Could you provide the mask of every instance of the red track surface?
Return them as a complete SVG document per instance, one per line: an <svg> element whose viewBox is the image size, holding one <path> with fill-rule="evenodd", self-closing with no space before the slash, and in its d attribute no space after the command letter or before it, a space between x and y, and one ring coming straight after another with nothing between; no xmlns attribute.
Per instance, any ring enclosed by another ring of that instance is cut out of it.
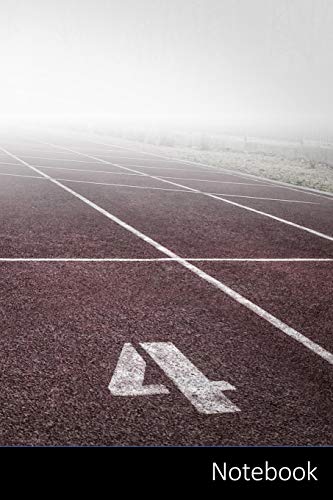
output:
<svg viewBox="0 0 333 500"><path fill-rule="evenodd" d="M8 152L0 152L1 237L0 242L1 296L0 302L1 336L0 444L93 445L260 445L277 444L286 445L332 444L333 391L331 362L256 313L177 261L76 262L32 261L39 258L100 258L150 259L169 258L164 253L48 179L28 178L47 174L83 197L182 258L225 258L231 261L197 261L192 264L315 343L329 353L333 352L332 331L333 261L236 261L231 259L333 259L333 198L221 171L208 167L163 159L143 153L77 139L46 136L30 139L4 138L0 145ZM201 414L139 344L149 342L171 342L209 381L225 380L236 390L222 392L241 411L215 414ZM130 343L146 361L145 384L164 384L170 394L142 396L114 396L108 388L125 342ZM302 226L299 228L208 196L202 192L234 196L226 199ZM49 141L61 147L39 144L37 140ZM158 180L159 175L183 187ZM186 186L196 189L202 193L186 191ZM141 172L154 178L131 174Z"/></svg>

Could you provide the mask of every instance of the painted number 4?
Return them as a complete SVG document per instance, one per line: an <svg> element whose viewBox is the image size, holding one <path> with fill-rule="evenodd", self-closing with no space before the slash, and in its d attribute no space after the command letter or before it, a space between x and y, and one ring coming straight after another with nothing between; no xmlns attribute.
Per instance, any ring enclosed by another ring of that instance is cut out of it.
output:
<svg viewBox="0 0 333 500"><path fill-rule="evenodd" d="M141 346L183 394L200 413L209 414L215 414L240 411L222 392L236 389L226 381L210 381L170 342L154 342L152 343L140 343ZM163 385L144 385L146 363L144 359L130 343L126 343L123 348L115 370L109 386L109 390L113 396L138 396L164 394L169 394L169 390Z"/></svg>

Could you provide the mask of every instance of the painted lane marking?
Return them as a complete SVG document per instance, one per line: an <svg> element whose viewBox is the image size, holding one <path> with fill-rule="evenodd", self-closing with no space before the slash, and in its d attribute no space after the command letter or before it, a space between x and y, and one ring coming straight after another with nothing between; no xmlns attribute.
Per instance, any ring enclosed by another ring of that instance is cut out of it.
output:
<svg viewBox="0 0 333 500"><path fill-rule="evenodd" d="M38 168L58 170L73 171L91 173L113 174L119 175L138 176L144 176L144 173L140 174L123 172L106 171L102 170L92 170L73 168L48 166L36 165L34 165ZM16 165L20 165L22 164L18 164Z"/></svg>
<svg viewBox="0 0 333 500"><path fill-rule="evenodd" d="M12 165L21 166L21 165L20 163L16 163L12 162L13 163L7 162L2 162L1 160L0 164L5 165Z"/></svg>
<svg viewBox="0 0 333 500"><path fill-rule="evenodd" d="M178 261L174 258L79 258L64 258L60 257L50 258L35 258L0 258L0 262L103 262L151 262Z"/></svg>
<svg viewBox="0 0 333 500"><path fill-rule="evenodd" d="M88 181L73 179L57 178L57 180L69 182L89 184L108 186L113 186L133 188L137 189L156 190L176 192L185 192L189 194L213 194L219 196L236 197L260 200L272 201L292 203L311 204L319 204L314 202L294 200L274 198L257 197L240 195L234 194L225 194L213 193L194 191L189 191L186 189L181 189L165 188L146 186L131 185L116 183L108 183L100 182ZM135 174L128 174L131 175L137 175Z"/></svg>
<svg viewBox="0 0 333 500"><path fill-rule="evenodd" d="M37 168L50 169L62 170L69 171L74 171L90 173L114 174L117 175L141 176L145 176L147 174L144 172L138 173L120 172L100 170L96 170L73 168L53 166L35 165ZM227 181L213 180L191 178L187 178L181 177L181 178L169 176L159 176L158 174L157 178L160 179L185 180L188 181L197 181L214 183L223 184L240 185L249 186L258 186L258 184L242 182ZM19 163L12 163L11 165L22 165ZM263 186L270 187L270 185L262 184L260 185Z"/></svg>
<svg viewBox="0 0 333 500"><path fill-rule="evenodd" d="M211 381L205 376L170 342L140 343L142 347L180 391L200 413L209 414L219 414L240 411L222 392L236 389L226 381ZM144 385L144 379L146 367L146 362L130 343L126 343L123 348L108 388L113 396L141 396L163 394L169 394L169 390L163 385Z"/></svg>
<svg viewBox="0 0 333 500"><path fill-rule="evenodd" d="M206 192L203 194L211 194L219 196L228 197L244 198L249 199L259 200L274 201L290 203L310 204L314 204L319 205L319 203L317 202L305 201L299 200L285 199L275 198L261 197L242 195L234 194L216 193Z"/></svg>
<svg viewBox="0 0 333 500"><path fill-rule="evenodd" d="M220 180L214 179L208 179L180 177L162 176L158 175L157 177L163 179L181 180L192 181L205 182L223 184L242 185L246 186L265 187L272 187L271 185L267 184L249 183L245 182L227 181ZM215 172L211 173L215 175Z"/></svg>
<svg viewBox="0 0 333 500"><path fill-rule="evenodd" d="M22 155L23 158L37 159L51 161L70 162L81 163L92 164L96 164L96 162L88 162L89 161L86 162L82 160L63 158L53 158L34 156L26 155ZM101 163L99 162L97 162L97 163Z"/></svg>
<svg viewBox="0 0 333 500"><path fill-rule="evenodd" d="M125 343L121 353L112 378L108 387L112 395L117 396L141 396L163 394L169 394L169 390L163 385L143 385L146 366L146 362L130 343Z"/></svg>
<svg viewBox="0 0 333 500"><path fill-rule="evenodd" d="M177 183L150 175L145 173L144 175L153 179L156 179L169 184L195 192L203 194L205 196L212 198L248 211L271 219L276 221L304 231L324 239L331 241L333 241L333 237L307 227L279 217L273 215L238 203L212 194L202 192L202 191L197 189L191 188L185 185ZM84 154L77 151L50 143L45 143L56 148L67 150L76 154L79 154L85 157L87 157L106 164L112 165L131 172L137 173L141 173L141 172L113 163L107 161L97 157ZM15 155L14 158L19 159Z"/></svg>
<svg viewBox="0 0 333 500"><path fill-rule="evenodd" d="M99 258L85 258L75 257L71 258L61 257L48 258L28 257L8 257L0 258L0 262L158 262L171 261L178 262L179 258ZM191 262L262 262L328 262L333 262L333 258L188 258L184 257L184 260Z"/></svg>
<svg viewBox="0 0 333 500"><path fill-rule="evenodd" d="M130 185L117 183L106 183L73 179L57 178L56 180L69 182L89 184L108 186L114 186L131 188L151 190L156 190L176 192L185 192L189 194L202 194L197 192L191 192L186 189L161 188L157 187L145 186ZM276 201L293 203L318 204L318 203L304 201L294 200L276 199L260 197L253 197L249 196L237 195L221 194L221 196L239 197L246 198L261 200ZM0 175L9 176L28 178L40 179L45 180L45 178L40 176L35 176L19 174L3 173L0 172ZM139 174L123 173L122 171L121 175L129 175L136 176ZM58 170L76 170L81 172L85 170L69 169L61 168ZM218 193L202 193L205 194L214 194L219 195ZM113 172L102 172L105 173L115 173ZM38 167L41 168L50 168L48 167ZM101 173L100 171L96 171L97 173ZM49 167L52 168L57 168L55 167Z"/></svg>
<svg viewBox="0 0 333 500"><path fill-rule="evenodd" d="M224 293L240 304L244 306L285 334L300 343L313 352L333 365L333 354L322 347L260 307L226 285L184 259L146 235L86 198L63 184L14 155L4 148L0 147L1 150L43 176L59 187L66 191L120 226L127 230L169 257L176 259L179 264Z"/></svg>
<svg viewBox="0 0 333 500"><path fill-rule="evenodd" d="M273 215L230 200L223 198L223 197L208 193L206 193L198 189L191 188L183 184L173 182L169 180L162 179L148 174L144 174L148 177L159 180L178 187L186 189L193 192L200 193L206 196L216 200L222 201L226 203L262 216L269 218L276 221L302 230L314 235L333 242L333 237L312 229L298 224L283 218L278 217ZM119 165L114 163L113 165L123 169L127 169L127 167L123 167ZM131 169L128 170L139 173L136 171Z"/></svg>
<svg viewBox="0 0 333 500"><path fill-rule="evenodd" d="M154 166L141 165L135 164L136 165L131 164L127 166L129 168L137 168L153 170L161 170L176 171L180 171L184 172L193 173L193 170L179 168L177 167ZM206 171L197 171L195 172L202 173L206 173ZM118 162L119 162L119 158L118 160L114 160ZM127 165L120 165L125 167ZM111 163L114 164L114 162Z"/></svg>
<svg viewBox="0 0 333 500"><path fill-rule="evenodd" d="M20 177L27 178L40 179L45 180L44 177L20 174L4 173L0 172L0 175L5 176ZM20 166L22 165L20 164L19 164Z"/></svg>
<svg viewBox="0 0 333 500"><path fill-rule="evenodd" d="M117 157L122 160L123 159L127 160L140 161L157 161L155 160L157 159L148 157L149 158L141 157L134 157L122 156ZM104 154L100 154L100 152L97 152L96 154L107 159L111 156L113 155L111 154ZM175 160L171 160L167 158L164 158L159 160L168 163L175 163Z"/></svg>
<svg viewBox="0 0 333 500"><path fill-rule="evenodd" d="M173 191L171 192L181 192L190 193L185 189L163 188L147 186L130 185L117 183L108 183L89 181L79 180L75 179L75 180L71 179L57 178L57 180L61 181L78 183L89 184L106 186L121 187L132 188L150 190Z"/></svg>

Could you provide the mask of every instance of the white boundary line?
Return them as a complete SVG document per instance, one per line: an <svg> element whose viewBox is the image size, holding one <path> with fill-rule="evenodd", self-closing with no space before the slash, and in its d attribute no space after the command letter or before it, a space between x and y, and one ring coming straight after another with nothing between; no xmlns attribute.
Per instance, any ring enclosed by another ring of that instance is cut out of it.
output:
<svg viewBox="0 0 333 500"><path fill-rule="evenodd" d="M35 165L37 168L48 169L58 170L73 171L91 173L113 174L119 175L138 176L142 176L146 175L144 173L140 174L135 173L119 172L99 170L94 170L80 169L63 167L45 166L39 165Z"/></svg>
<svg viewBox="0 0 333 500"><path fill-rule="evenodd" d="M333 354L322 347L271 314L259 306L249 300L223 283L192 264L146 235L86 198L54 179L8 151L0 147L1 150L38 173L43 175L51 182L66 191L92 208L150 245L165 255L174 259L182 266L227 295L238 303L244 306L261 318L265 320L286 335L292 338L331 364L333 364Z"/></svg>
<svg viewBox="0 0 333 500"><path fill-rule="evenodd" d="M178 258L102 258L68 258L64 257L46 258L22 257L6 257L0 258L0 262L135 262L166 262L164 261L178 262ZM302 263L309 262L333 262L333 258L184 258L185 261L190 262L247 262L251 263L261 262L263 263L270 262L298 262Z"/></svg>
<svg viewBox="0 0 333 500"><path fill-rule="evenodd" d="M74 179L57 178L57 180L63 181L108 186L115 186L132 188L160 190L162 191L183 192L201 194L212 194L218 196L252 199L257 200L261 200L305 204L314 204L318 205L320 203L307 201L287 199L273 198L249 196L236 194L221 193L201 192L197 191L193 192L186 189L171 189L146 186L140 186L115 183L107 183ZM106 171L97 171L81 169L72 169L61 167L52 167L36 166L37 168L50 169L91 173L116 174L116 175L145 176L145 174L130 173ZM24 174L18 174L4 173L0 172L0 175L5 175L10 176L43 179L43 177L23 175ZM251 185L252 184L235 183L227 181L226 183L231 184ZM172 179L172 177L168 177L168 179ZM211 183L215 181L207 181ZM15 165L21 165L20 163Z"/></svg>
<svg viewBox="0 0 333 500"><path fill-rule="evenodd" d="M34 165L35 167L45 169L50 169L63 170L83 172L90 173L96 173L111 174L122 175L143 176L147 175L145 172L137 173L120 172L84 169L63 167L54 166ZM162 176L158 175L157 177L160 179L169 179L178 180L195 181L206 182L224 184L238 185L251 186L258 186L273 187L268 184L248 183L244 182L226 181L207 179L200 179L180 177ZM120 168L126 168L125 166ZM17 165L22 165L20 164L14 164Z"/></svg>
<svg viewBox="0 0 333 500"><path fill-rule="evenodd" d="M7 162L1 162L0 160L0 164L3 165L8 165L21 166L21 165L20 163L16 163L12 162L13 163Z"/></svg>
<svg viewBox="0 0 333 500"><path fill-rule="evenodd" d="M282 202L292 203L311 204L319 204L315 202L294 200L259 197L231 194L225 194L202 192L203 193L189 191L186 189L181 189L165 188L146 186L131 185L116 183L104 183L100 182L68 179L60 178L55 179L57 180L78 183L98 185L106 186L134 188L136 189L155 190L177 192L192 194L213 194L219 196L236 197L259 200L273 201Z"/></svg>
<svg viewBox="0 0 333 500"><path fill-rule="evenodd" d="M0 172L0 175L3 176L20 177L27 178L40 179L45 180L44 177L20 174L4 173ZM20 165L21 167L21 164Z"/></svg>
<svg viewBox="0 0 333 500"><path fill-rule="evenodd" d="M104 183L91 181L77 180L67 179L61 178L57 178L56 180L69 182L80 183L98 185L104 186L123 187L139 189L152 190L170 191L173 192L184 192L190 194L197 194L195 193L191 193L185 189L164 188L147 186L130 185L117 183Z"/></svg>
<svg viewBox="0 0 333 500"><path fill-rule="evenodd" d="M97 164L95 163L97 162L92 162L74 159L62 158L50 158L35 156L26 155L22 155L23 157L24 158L37 159L49 161L53 161L70 162L78 163L93 164ZM101 162L99 162L96 163L100 163Z"/></svg>
<svg viewBox="0 0 333 500"><path fill-rule="evenodd" d="M257 182L255 183L239 182L227 181L223 181L216 179L189 178L181 177L176 177L166 176L162 175L164 176L158 176L158 177L166 179L183 180L190 181L207 182L212 183L235 184L248 186L252 186L261 188L264 187L272 189L287 189L283 186L268 184L268 180L266 184ZM304 194L302 195L307 195L310 193L305 193L301 191L297 190L292 190ZM215 172L214 172L210 172L208 173L215 174ZM194 173L199 172L198 170Z"/></svg>
<svg viewBox="0 0 333 500"><path fill-rule="evenodd" d="M194 192L200 193L206 196L226 203L237 207L263 216L287 225L291 226L327 240L333 241L333 237L307 227L262 211L238 203L213 194L206 193L198 189L192 188L185 185L174 182L144 173L144 175L151 178ZM88 155L74 150L50 143L44 143L53 147L69 151L80 155L84 157L90 158L105 164L112 165L131 172L138 173L142 173L142 172L107 161L95 156Z"/></svg>
<svg viewBox="0 0 333 500"><path fill-rule="evenodd" d="M130 164L126 165L122 165L122 167L134 168L138 168L152 170L176 171L184 172L193 173L193 170L189 169L184 169L176 167L166 167L150 166L139 164ZM198 170L195 172L206 174L212 174L214 173L204 170ZM113 161L112 164L116 164ZM119 161L119 160L120 159L116 160ZM104 160L107 161L109 160Z"/></svg>

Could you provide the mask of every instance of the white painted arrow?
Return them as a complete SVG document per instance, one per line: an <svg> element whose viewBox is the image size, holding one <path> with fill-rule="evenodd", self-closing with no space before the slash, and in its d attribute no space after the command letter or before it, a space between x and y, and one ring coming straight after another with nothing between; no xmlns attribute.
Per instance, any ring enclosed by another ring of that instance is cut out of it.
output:
<svg viewBox="0 0 333 500"><path fill-rule="evenodd" d="M169 392L167 388L163 385L143 385L146 365L146 362L130 343L125 343L120 355L114 374L108 387L112 395L121 396L140 396L145 395L168 394Z"/></svg>

